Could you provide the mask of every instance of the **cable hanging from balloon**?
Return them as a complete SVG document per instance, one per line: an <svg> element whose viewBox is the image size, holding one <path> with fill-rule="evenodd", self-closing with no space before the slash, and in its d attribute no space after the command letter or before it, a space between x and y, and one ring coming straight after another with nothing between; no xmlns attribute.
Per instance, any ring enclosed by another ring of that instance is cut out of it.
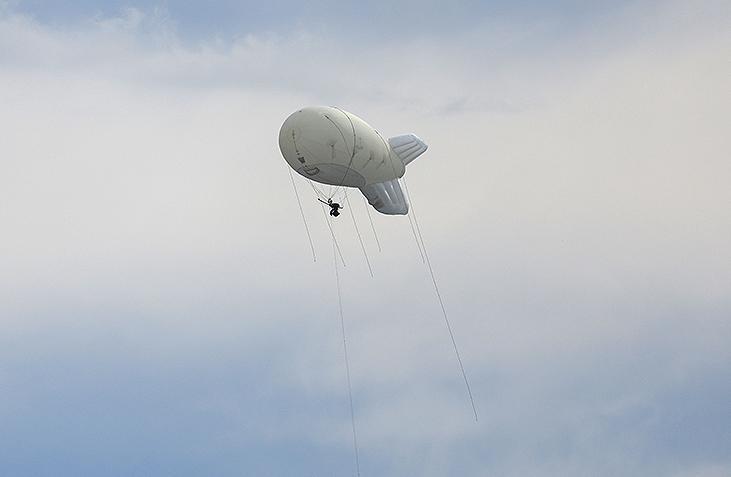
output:
<svg viewBox="0 0 731 477"><path fill-rule="evenodd" d="M359 477L360 473L359 455L353 399L349 359L347 346L345 322L343 312L341 286L337 260L338 256L337 242L333 241L334 266L335 270L336 285L338 300L338 308L340 323L343 348L343 353L346 375L347 389L351 422L352 435L356 474Z"/></svg>
<svg viewBox="0 0 731 477"><path fill-rule="evenodd" d="M411 204L411 209L418 234L420 239L427 265L433 285L435 293L441 308L442 313L461 372L465 384L469 399L474 415L476 421L478 421L478 415L471 388L461 357L452 328L434 273L421 232L409 190L405 178L402 178L409 201Z"/></svg>
<svg viewBox="0 0 731 477"><path fill-rule="evenodd" d="M292 172L291 168L287 167L291 181L297 201L301 215L308 239L312 254L313 262L316 262L316 255L314 246L313 242L301 201Z"/></svg>
<svg viewBox="0 0 731 477"><path fill-rule="evenodd" d="M349 209L350 209L350 213L357 236L362 249L369 272L370 276L373 277L373 272L367 251L355 218L355 214L352 206L350 202L348 194L346 189L345 194L345 199Z"/></svg>

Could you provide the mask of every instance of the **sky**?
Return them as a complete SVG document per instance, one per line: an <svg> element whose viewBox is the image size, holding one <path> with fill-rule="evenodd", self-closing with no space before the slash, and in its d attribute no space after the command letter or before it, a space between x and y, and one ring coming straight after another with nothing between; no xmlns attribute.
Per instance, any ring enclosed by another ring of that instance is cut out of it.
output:
<svg viewBox="0 0 731 477"><path fill-rule="evenodd" d="M383 251L379 252L358 191L333 225L346 262L340 273L362 476L634 476L717 477L731 475L731 136L729 132L731 57L731 7L725 1L311 2L59 2L14 0L0 3L0 476L355 476L332 244L321 210L304 179L296 182L317 253L314 263L277 137L283 119L304 105L335 105L358 115L387 136L415 132L431 147L406 170L412 201L472 388L480 418L475 422L432 285L406 218L372 214ZM370 278L351 218L356 219L375 272Z"/></svg>

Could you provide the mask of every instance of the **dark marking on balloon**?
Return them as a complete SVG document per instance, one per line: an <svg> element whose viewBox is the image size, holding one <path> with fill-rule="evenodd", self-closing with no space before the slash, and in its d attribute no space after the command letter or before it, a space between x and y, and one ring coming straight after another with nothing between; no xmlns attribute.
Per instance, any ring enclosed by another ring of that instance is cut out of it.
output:
<svg viewBox="0 0 731 477"><path fill-rule="evenodd" d="M320 169L318 167L310 166L306 166L302 168L304 170L306 174L311 176L316 175L320 173Z"/></svg>

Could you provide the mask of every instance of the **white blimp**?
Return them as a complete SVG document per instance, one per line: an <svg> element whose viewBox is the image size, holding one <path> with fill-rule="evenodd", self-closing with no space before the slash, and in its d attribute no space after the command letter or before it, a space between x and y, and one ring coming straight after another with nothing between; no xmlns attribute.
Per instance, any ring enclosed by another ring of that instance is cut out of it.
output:
<svg viewBox="0 0 731 477"><path fill-rule="evenodd" d="M427 145L414 134L396 136L386 140L371 126L355 115L335 107L314 106L301 109L290 115L282 125L279 136L279 146L284 158L292 169L307 179L332 186L358 188L377 211L390 215L403 215L408 213L408 204L398 181L404 174L407 165L427 150Z"/></svg>

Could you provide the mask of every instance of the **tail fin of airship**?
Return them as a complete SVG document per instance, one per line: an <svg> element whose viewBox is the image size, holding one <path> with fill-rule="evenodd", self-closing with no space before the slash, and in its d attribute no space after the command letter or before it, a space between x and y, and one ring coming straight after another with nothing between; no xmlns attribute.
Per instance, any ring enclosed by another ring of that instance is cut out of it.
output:
<svg viewBox="0 0 731 477"><path fill-rule="evenodd" d="M360 188L361 191L368 201L378 212L389 215L405 215L408 211L408 205L397 178L392 180L378 183L370 184Z"/></svg>
<svg viewBox="0 0 731 477"><path fill-rule="evenodd" d="M407 215L409 207L397 178L392 180L368 185L360 188L361 191L367 199L370 205L383 214L392 215ZM411 162L426 151L428 147L419 137L414 134L405 134L388 139L389 145L393 151L401 160L405 166Z"/></svg>
<svg viewBox="0 0 731 477"><path fill-rule="evenodd" d="M399 157L405 166L411 162L426 151L428 147L419 137L414 134L407 134L389 138L388 142L391 148Z"/></svg>

